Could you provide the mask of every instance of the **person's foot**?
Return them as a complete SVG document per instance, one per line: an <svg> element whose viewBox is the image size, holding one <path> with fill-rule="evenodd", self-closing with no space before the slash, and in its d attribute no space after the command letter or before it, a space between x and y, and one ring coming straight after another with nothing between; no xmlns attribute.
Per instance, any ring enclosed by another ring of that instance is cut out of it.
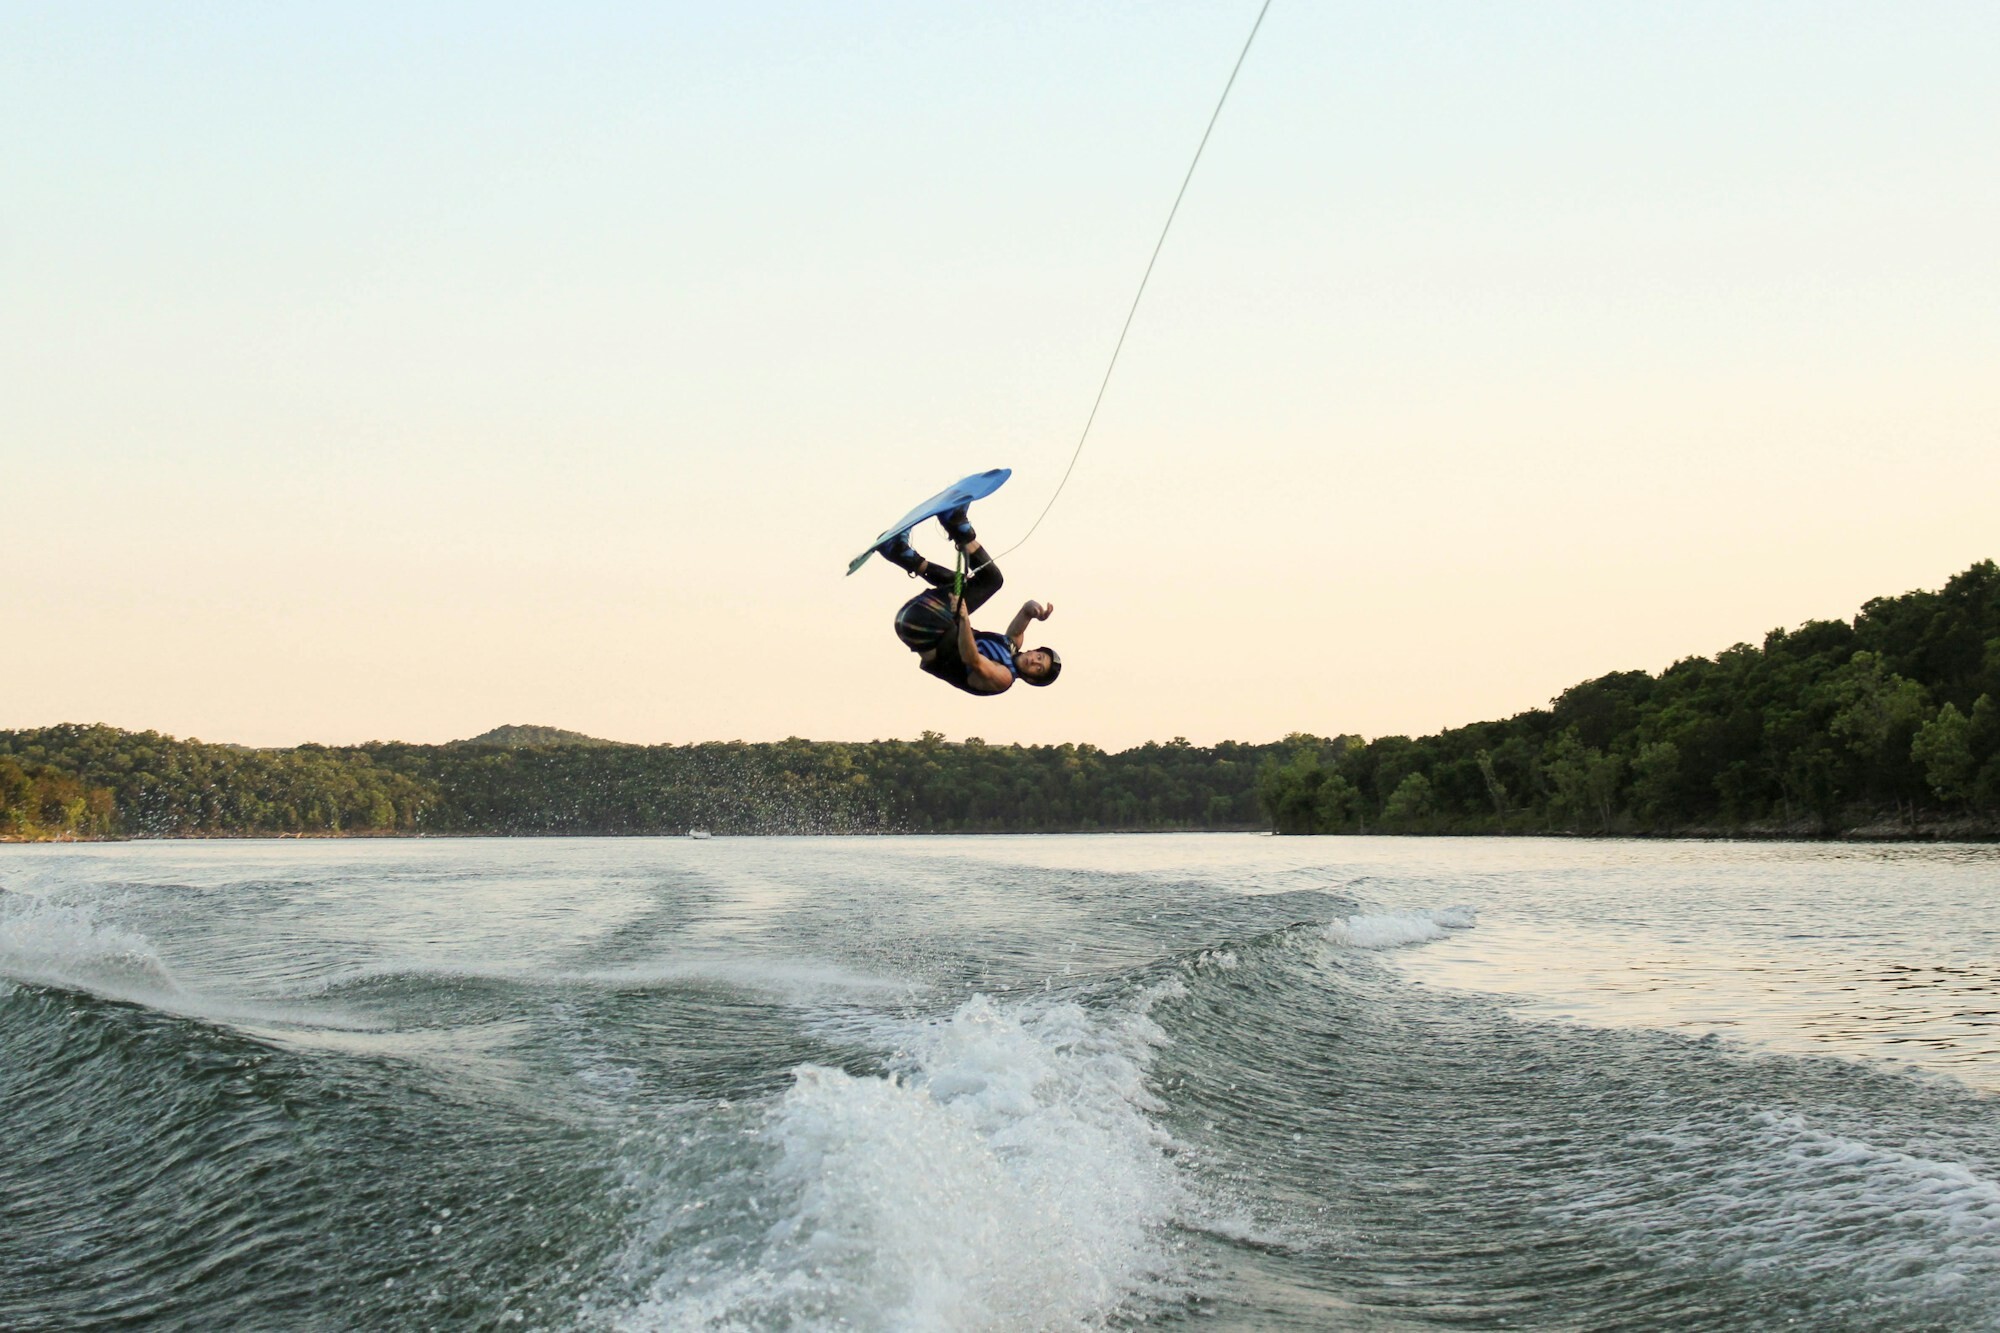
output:
<svg viewBox="0 0 2000 1333"><path fill-rule="evenodd" d="M969 519L968 506L961 506L939 516L938 521L956 545L962 548L968 546L977 540L977 535Z"/></svg>
<svg viewBox="0 0 2000 1333"><path fill-rule="evenodd" d="M914 575L922 570L924 563L923 559L909 542L907 534L900 534L878 547L880 554L892 563Z"/></svg>

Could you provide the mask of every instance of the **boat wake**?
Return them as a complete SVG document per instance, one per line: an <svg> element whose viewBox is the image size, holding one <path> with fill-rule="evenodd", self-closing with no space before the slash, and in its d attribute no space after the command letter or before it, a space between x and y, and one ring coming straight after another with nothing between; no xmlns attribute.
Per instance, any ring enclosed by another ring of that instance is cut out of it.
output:
<svg viewBox="0 0 2000 1333"><path fill-rule="evenodd" d="M1182 1289L1171 1224L1189 1200L1169 1138L1152 1117L1161 1105L1147 1087L1147 1070L1166 1035L1147 1011L1171 982L1123 1008L1092 1010L1072 998L1004 1002L977 994L945 1018L883 1025L878 1035L893 1049L884 1072L863 1074L805 1065L757 1123L733 1129L735 1138L757 1142L766 1203L746 1211L734 1241L717 1235L702 1210L664 1199L670 1211L625 1262L651 1272L642 1295L608 1319L618 1329L754 1329L800 1325L972 1329L1070 1328L1118 1309L1152 1308Z"/></svg>

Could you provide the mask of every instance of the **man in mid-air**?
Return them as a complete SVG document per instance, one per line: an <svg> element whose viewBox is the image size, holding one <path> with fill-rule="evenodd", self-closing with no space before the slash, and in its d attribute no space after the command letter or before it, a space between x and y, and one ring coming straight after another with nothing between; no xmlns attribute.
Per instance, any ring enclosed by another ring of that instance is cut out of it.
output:
<svg viewBox="0 0 2000 1333"><path fill-rule="evenodd" d="M973 630L970 617L1002 587L1002 573L978 541L965 506L939 516L939 521L965 559L967 567L962 596L954 598L955 571L926 562L902 535L879 548L882 557L932 586L904 604L896 615L895 629L902 642L919 656L920 669L974 695L996 695L1007 691L1017 678L1037 687L1051 684L1062 670L1056 651L1046 647L1024 648L1021 643L1030 622L1049 618L1053 605L1026 601L1003 635Z"/></svg>

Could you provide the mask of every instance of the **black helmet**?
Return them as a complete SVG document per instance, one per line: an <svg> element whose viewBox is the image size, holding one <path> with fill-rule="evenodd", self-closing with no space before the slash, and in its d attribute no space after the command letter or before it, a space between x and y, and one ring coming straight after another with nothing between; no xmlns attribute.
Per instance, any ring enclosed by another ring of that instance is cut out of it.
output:
<svg viewBox="0 0 2000 1333"><path fill-rule="evenodd" d="M1060 674L1062 667L1061 659L1054 649L1041 645L1036 650L1047 654L1051 664L1046 675L1039 678L1021 676L1028 683L1039 687L1052 684Z"/></svg>

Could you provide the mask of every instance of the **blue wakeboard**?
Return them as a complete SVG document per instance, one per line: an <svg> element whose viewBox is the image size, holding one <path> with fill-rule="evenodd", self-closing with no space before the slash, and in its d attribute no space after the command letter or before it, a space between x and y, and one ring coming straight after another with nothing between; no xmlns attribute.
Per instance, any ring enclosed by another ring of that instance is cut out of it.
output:
<svg viewBox="0 0 2000 1333"><path fill-rule="evenodd" d="M964 478L912 509L893 526L883 531L871 545L850 562L847 572L851 575L882 547L899 537L906 537L918 523L991 495L1011 477L1011 468L997 468Z"/></svg>

